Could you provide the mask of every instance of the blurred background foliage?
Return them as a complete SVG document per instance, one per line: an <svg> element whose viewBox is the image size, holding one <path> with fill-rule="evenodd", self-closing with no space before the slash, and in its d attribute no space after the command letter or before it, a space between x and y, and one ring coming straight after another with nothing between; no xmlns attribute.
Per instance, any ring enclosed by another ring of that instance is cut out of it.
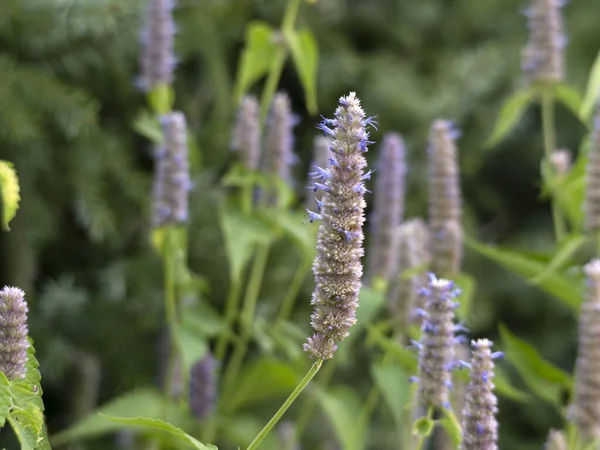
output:
<svg viewBox="0 0 600 450"><path fill-rule="evenodd" d="M144 97L134 86L138 68L139 32L144 0L2 0L0 10L0 158L14 162L21 181L22 204L9 232L0 234L0 282L25 288L31 308L31 331L40 359L50 432L61 430L94 405L79 405L81 397L100 403L134 387L155 382L159 367L157 342L163 325L161 267L149 241L149 196L152 171L152 145L133 131L144 108ZM426 215L426 142L431 121L440 117L454 120L463 133L459 142L468 236L542 252L553 246L549 205L539 199L539 162L543 152L538 108L532 106L511 135L492 150L484 147L504 98L522 85L519 54L527 39L526 19L518 12L525 4L520 0L321 0L301 7L298 24L311 28L319 44L318 112L329 116L339 96L355 89L368 114L377 115L380 126L372 135L377 142L386 131L398 131L406 138L410 168L406 218ZM279 26L286 0L179 0L175 13L179 28L177 47L176 107L184 111L199 148L194 164L190 227L190 267L207 280L206 300L220 310L227 294L227 262L216 213L225 192L218 182L236 156L229 150L234 113L233 84L248 22L258 19ZM506 323L515 334L533 343L547 359L570 371L575 359L576 320L564 306L495 265L468 251L465 271L479 279L470 330L495 339L499 322ZM568 82L581 91L600 46L595 0L573 0L566 8ZM500 401L501 448L539 449L549 426L560 426L559 417L543 403L517 404ZM297 193L302 200L317 118L306 113L302 88L292 64L288 60L279 88L288 92L301 122L296 129ZM301 257L282 244L272 253L260 301L263 308L279 300ZM586 129L566 110L558 109L559 146L577 150ZM308 331L311 279L307 280L293 321ZM367 372L358 366L343 376L355 386L368 386ZM85 377L100 377L99 392L80 395ZM377 144L367 156L373 162L377 154Z"/></svg>

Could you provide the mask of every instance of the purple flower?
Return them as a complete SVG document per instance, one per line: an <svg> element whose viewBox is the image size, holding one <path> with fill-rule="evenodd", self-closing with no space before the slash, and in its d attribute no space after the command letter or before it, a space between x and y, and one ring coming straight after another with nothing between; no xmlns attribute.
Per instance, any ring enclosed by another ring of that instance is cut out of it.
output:
<svg viewBox="0 0 600 450"><path fill-rule="evenodd" d="M563 33L562 7L564 2L560 0L532 0L531 5L525 12L529 22L530 38L522 53L522 71L529 82L552 83L557 83L562 81L564 77L564 49L566 45L566 39Z"/></svg>
<svg viewBox="0 0 600 450"><path fill-rule="evenodd" d="M367 163L364 157L362 145L369 138L365 128L368 121L356 95L353 91L346 97L342 97L335 113L335 119L324 119L322 126L328 128L333 139L330 146L331 157L336 161L328 167L332 175L323 181L323 191L321 213L322 220L319 229L317 247L318 253L313 265L316 284L311 303L314 307L311 323L316 333L309 337L304 347L311 357L326 359L333 357L338 345L349 333L349 329L356 321L355 311L358 305L358 297L361 285L362 270L364 207L365 209L364 189L356 189L362 185L362 180Z"/></svg>
<svg viewBox="0 0 600 450"><path fill-rule="evenodd" d="M241 161L246 170L253 172L258 170L261 158L261 134L259 120L259 104L257 99L253 96L245 96L242 100L237 116L231 145L232 149L238 152Z"/></svg>
<svg viewBox="0 0 600 450"><path fill-rule="evenodd" d="M461 450L497 450L498 423L496 419L497 407L497 399L494 393L494 385L492 380L494 375L494 365L493 360L502 357L502 353L491 353L493 343L486 339L480 339L472 342L473 354L471 362L470 381L465 396L465 403L462 415L462 439Z"/></svg>
<svg viewBox="0 0 600 450"><path fill-rule="evenodd" d="M448 121L439 120L434 123L431 129L429 163L429 223L432 239L432 271L440 275L451 276L459 273L462 260L463 237L461 221L462 210L459 171L455 141L456 131L453 124Z"/></svg>
<svg viewBox="0 0 600 450"><path fill-rule="evenodd" d="M398 248L397 229L401 222L404 210L405 180L405 152L404 143L400 135L395 133L390 133L384 136L379 156L377 172L375 176L375 190L373 211L372 216L371 241L368 254L368 279L372 280L377 276L389 281L396 271Z"/></svg>
<svg viewBox="0 0 600 450"><path fill-rule="evenodd" d="M5 286L0 292L0 371L3 372L10 381L17 380L24 378L26 374L26 366L28 358L27 351L29 347L29 343L27 339L28 334L27 319L28 308L24 297L25 293L20 288Z"/></svg>
<svg viewBox="0 0 600 450"><path fill-rule="evenodd" d="M290 100L287 94L283 93L277 93L274 97L270 116L267 124L266 147L266 164L268 172L275 175L280 179L289 184L292 180L290 167L295 160L293 150L293 128L296 124L296 120L292 113L291 108Z"/></svg>
<svg viewBox="0 0 600 450"><path fill-rule="evenodd" d="M194 416L199 420L205 419L213 413L216 404L217 394L217 383L215 371L215 363L212 356L209 352L204 357L194 364L191 370L190 379L190 388L189 392L190 404Z"/></svg>
<svg viewBox="0 0 600 450"><path fill-rule="evenodd" d="M174 36L176 29L172 14L173 6L173 0L150 0L148 5L147 14L142 34L142 49L140 61L141 73L138 83L144 91L149 91L160 85L170 85L173 80L173 71L176 64L176 60L173 52Z"/></svg>
<svg viewBox="0 0 600 450"><path fill-rule="evenodd" d="M582 303L579 319L579 344L576 364L573 402L569 410L569 419L575 423L583 439L590 441L600 438L600 386L597 381L600 377L600 259L594 259L585 266L584 270L587 277L588 291L587 299Z"/></svg>
<svg viewBox="0 0 600 450"><path fill-rule="evenodd" d="M153 189L154 211L154 227L179 224L188 219L188 193L191 187L189 171L186 120L182 112L174 112L162 117L164 146L155 154L157 159Z"/></svg>
<svg viewBox="0 0 600 450"><path fill-rule="evenodd" d="M330 157L329 147L331 143L331 138L320 136L314 139L313 150L313 160L311 166L312 171L308 174L310 178L315 179L315 176L321 173L327 174L331 177L331 171L328 169ZM317 205L317 209L320 210L319 204L321 204L320 197L314 189L310 189L307 194L306 201L306 209L315 209L315 205ZM317 179L323 180L328 177L321 176Z"/></svg>

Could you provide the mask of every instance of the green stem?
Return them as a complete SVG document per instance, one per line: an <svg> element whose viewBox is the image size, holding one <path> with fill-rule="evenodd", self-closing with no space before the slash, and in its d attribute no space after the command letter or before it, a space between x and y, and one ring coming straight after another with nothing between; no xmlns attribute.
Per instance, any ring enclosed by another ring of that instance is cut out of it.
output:
<svg viewBox="0 0 600 450"><path fill-rule="evenodd" d="M298 267L290 284L278 315L277 322L279 324L283 322L289 318L293 310L294 305L307 274L310 270L311 265L310 261L303 260Z"/></svg>
<svg viewBox="0 0 600 450"><path fill-rule="evenodd" d="M552 85L542 87L542 126L545 158L548 168L555 175L555 171L551 163L552 154L556 149L555 124L554 111L554 94ZM554 199L551 206L556 240L560 242L566 232L564 220Z"/></svg>
<svg viewBox="0 0 600 450"><path fill-rule="evenodd" d="M315 407L317 406L317 396L309 396L301 409L296 425L295 431L296 435L296 439L297 441L310 422L313 417ZM334 358L326 366L321 376L321 381L320 383L322 388L326 387L329 383L334 375L338 360Z"/></svg>
<svg viewBox="0 0 600 450"><path fill-rule="evenodd" d="M414 448L413 450L422 450L425 443L427 439L427 436L421 434L417 437ZM429 419L431 419L433 415L433 408L430 407L427 412L427 416L425 416Z"/></svg>
<svg viewBox="0 0 600 450"><path fill-rule="evenodd" d="M322 359L318 359L313 365L305 376L286 400L280 408L265 426L249 446L246 450L252 450L256 449L277 423L299 395L306 387L321 368L323 361Z"/></svg>
<svg viewBox="0 0 600 450"><path fill-rule="evenodd" d="M240 369L247 350L252 328L252 323L254 318L258 297L266 266L270 246L268 242L259 246L254 261L247 287L240 319L241 324L240 336L236 343L233 355L227 367L224 377L224 386L230 386Z"/></svg>
<svg viewBox="0 0 600 450"><path fill-rule="evenodd" d="M238 307L241 288L240 290L241 285L240 281L232 281L226 302L225 309L225 321L227 328L226 332L220 335L215 348L215 357L218 361L222 361L224 359L226 350L229 343L231 334L233 334L233 327Z"/></svg>
<svg viewBox="0 0 600 450"><path fill-rule="evenodd" d="M288 48L287 43L283 43L279 48L271 65L269 73L261 98L260 118L261 130L264 126L270 105L280 80L284 65L288 55ZM285 38L287 34L293 31L301 0L290 0L287 6L285 14L282 23L281 29Z"/></svg>

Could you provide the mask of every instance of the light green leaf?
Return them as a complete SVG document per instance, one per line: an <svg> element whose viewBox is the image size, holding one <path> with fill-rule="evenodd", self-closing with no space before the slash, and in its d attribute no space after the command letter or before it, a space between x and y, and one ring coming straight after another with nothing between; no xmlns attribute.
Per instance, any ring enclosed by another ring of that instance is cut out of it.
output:
<svg viewBox="0 0 600 450"><path fill-rule="evenodd" d="M414 422L412 430L412 435L416 437L424 437L424 438L428 437L433 433L435 422L431 418L423 416L425 417L421 417Z"/></svg>
<svg viewBox="0 0 600 450"><path fill-rule="evenodd" d="M10 384L7 378L4 373L0 372L0 428L4 426L7 417L8 417L12 399L11 400Z"/></svg>
<svg viewBox="0 0 600 450"><path fill-rule="evenodd" d="M275 37L275 31L271 26L263 22L254 21L250 23L247 28L245 45L241 55L239 64L235 90L235 101L239 103L243 96L254 83L267 74L277 51L278 46Z"/></svg>
<svg viewBox="0 0 600 450"><path fill-rule="evenodd" d="M365 448L366 430L364 425L360 420L360 413L362 408L362 404L356 392L346 387L339 386L334 387L327 391L319 392L318 395L321 405L333 427L336 436L338 441L344 450L361 450Z"/></svg>
<svg viewBox="0 0 600 450"><path fill-rule="evenodd" d="M112 400L99 408L99 411L108 416L127 417L135 417L145 415L166 420L182 428L186 429L193 425L188 416L175 402L165 398L164 394L153 388L142 388L127 393ZM52 445L59 446L75 441L97 437L128 427L122 424L106 420L98 414L92 414L77 422L69 428L52 437Z"/></svg>
<svg viewBox="0 0 600 450"><path fill-rule="evenodd" d="M556 100L568 109L577 117L579 117L579 112L581 108L582 102L581 94L573 87L563 83L555 85L555 92Z"/></svg>
<svg viewBox="0 0 600 450"><path fill-rule="evenodd" d="M13 410L8 418L10 424L21 445L21 450L35 450L42 439L43 429L43 413L34 405L29 405L28 409L17 409Z"/></svg>
<svg viewBox="0 0 600 450"><path fill-rule="evenodd" d="M549 402L557 406L561 406L561 398L563 391L572 389L573 381L571 376L551 363L542 358L535 348L528 343L518 338L511 333L506 326L500 325L499 330L506 358L514 366L530 389L540 398Z"/></svg>
<svg viewBox="0 0 600 450"><path fill-rule="evenodd" d="M212 337L228 332L227 328L223 319L216 310L212 308L207 302L201 302L199 305L192 307L185 308L181 318L183 327L199 336Z"/></svg>
<svg viewBox="0 0 600 450"><path fill-rule="evenodd" d="M587 83L586 92L579 111L579 116L583 122L587 123L590 119L597 101L598 95L600 91L600 51L597 57L590 72Z"/></svg>
<svg viewBox="0 0 600 450"><path fill-rule="evenodd" d="M250 365L245 367L235 381L232 386L225 386L220 401L220 406L224 412L232 413L244 407L284 396L292 392L299 380L297 375L292 366L276 359L265 357Z"/></svg>
<svg viewBox="0 0 600 450"><path fill-rule="evenodd" d="M173 332L178 351L181 356L185 373L189 373L193 365L206 355L208 348L207 342L202 336L197 334L183 326L178 325L174 327Z"/></svg>
<svg viewBox="0 0 600 450"><path fill-rule="evenodd" d="M129 425L148 427L169 433L177 437L182 442L184 442L195 449L200 450L217 450L216 446L208 444L208 445L202 443L180 429L168 423L158 419L140 417L132 418L125 418L113 417L101 414L105 418L113 421Z"/></svg>
<svg viewBox="0 0 600 450"><path fill-rule="evenodd" d="M485 145L487 147L492 147L501 141L514 127L518 122L527 108L533 100L532 92L528 89L515 92L505 101L502 107L491 136L487 141Z"/></svg>
<svg viewBox="0 0 600 450"><path fill-rule="evenodd" d="M0 205L2 214L1 221L2 230L9 231L10 229L9 224L16 214L19 206L20 198L20 190L18 178L13 164L7 161L0 160Z"/></svg>
<svg viewBox="0 0 600 450"><path fill-rule="evenodd" d="M38 369L39 364L35 356L35 347L32 339L28 338L30 345L27 351L28 355L28 360L26 364L26 373L25 378L11 383L11 393L13 401L16 405L22 408L26 408L30 405L34 405L39 411L44 411L44 407L42 399L41 375Z"/></svg>
<svg viewBox="0 0 600 450"><path fill-rule="evenodd" d="M519 252L478 243L471 239L465 239L465 243L474 250L501 265L506 269L526 280L536 276L544 271L546 264L531 258ZM552 276L541 281L538 285L542 290L562 301L575 311L578 311L582 298L583 291L581 282L573 277L569 277L564 274L557 273Z"/></svg>
<svg viewBox="0 0 600 450"><path fill-rule="evenodd" d="M378 363L373 365L371 368L372 375L375 381L394 417L396 425L399 429L399 433L402 433L403 409L410 400L410 389L409 378L401 368L395 365Z"/></svg>
<svg viewBox="0 0 600 450"><path fill-rule="evenodd" d="M522 403L526 403L531 400L531 396L528 394L513 386L510 382L508 376L502 368L497 365L494 370L494 377L495 391L498 395L510 400Z"/></svg>
<svg viewBox="0 0 600 450"><path fill-rule="evenodd" d="M153 88L148 94L148 99L149 103L153 110L156 114L163 115L171 112L175 97L174 91L170 85L165 84L161 84Z"/></svg>
<svg viewBox="0 0 600 450"><path fill-rule="evenodd" d="M456 311L456 314L459 319L466 322L467 321L471 310L472 300L473 300L476 288L476 280L472 276L462 273L453 278L455 282L460 289L460 294L457 299L460 304Z"/></svg>
<svg viewBox="0 0 600 450"><path fill-rule="evenodd" d="M138 115L133 122L132 127L136 132L158 146L163 143L163 134L161 125L157 116L143 109Z"/></svg>
<svg viewBox="0 0 600 450"><path fill-rule="evenodd" d="M458 448L461 442L461 427L454 413L450 410L444 409L443 412L443 417L437 421L443 428L446 432L452 443L454 448Z"/></svg>
<svg viewBox="0 0 600 450"><path fill-rule="evenodd" d="M317 92L316 87L319 58L319 53L317 41L310 30L306 29L304 30L292 30L286 33L286 37L297 72L304 90L307 110L312 115L316 114L318 109L317 102Z"/></svg>
<svg viewBox="0 0 600 450"><path fill-rule="evenodd" d="M245 216L232 208L224 208L221 213L221 227L224 234L225 242L230 269L230 275L233 282L237 283L241 282L242 273L249 260L253 255L258 244L267 244L272 235L267 227L261 222L253 218Z"/></svg>
<svg viewBox="0 0 600 450"><path fill-rule="evenodd" d="M539 284L551 276L555 275L557 271L564 270L566 265L568 265L572 258L587 241L587 237L580 235L573 235L565 238L559 245L551 260L541 273L530 279L532 284Z"/></svg>

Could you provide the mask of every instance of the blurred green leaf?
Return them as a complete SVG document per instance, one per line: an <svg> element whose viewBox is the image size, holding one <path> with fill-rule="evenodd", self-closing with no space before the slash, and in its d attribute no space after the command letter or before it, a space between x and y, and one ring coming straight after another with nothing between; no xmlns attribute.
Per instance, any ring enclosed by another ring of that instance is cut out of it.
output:
<svg viewBox="0 0 600 450"><path fill-rule="evenodd" d="M251 86L262 77L267 74L277 51L278 45L276 41L274 29L269 24L262 22L256 21L250 23L247 28L245 45L241 55L235 89L235 101L239 102Z"/></svg>
<svg viewBox="0 0 600 450"><path fill-rule="evenodd" d="M581 95L578 90L571 86L567 85L563 83L560 83L555 86L555 92L556 100L572 112L575 116L579 118L579 112L581 108L582 104L582 100Z"/></svg>
<svg viewBox="0 0 600 450"><path fill-rule="evenodd" d="M175 99L175 94L171 86L167 84L161 84L153 88L148 94L148 101L153 110L157 114L162 115L170 113Z"/></svg>
<svg viewBox="0 0 600 450"><path fill-rule="evenodd" d="M431 418L427 417L420 417L414 422L412 430L412 435L416 437L425 437L423 438L429 437L432 433L434 429L435 422Z"/></svg>
<svg viewBox="0 0 600 450"><path fill-rule="evenodd" d="M499 328L502 343L507 360L514 366L530 389L540 398L545 400L557 406L561 406L561 398L565 389L572 389L573 381L571 376L551 363L543 359L536 349L528 343L518 338L511 333L506 326L501 324Z"/></svg>
<svg viewBox="0 0 600 450"><path fill-rule="evenodd" d="M293 30L286 32L285 36L288 43L295 66L304 90L306 106L309 114L314 115L318 112L317 99L317 90L316 86L319 55L318 44L314 36L310 30L307 29L303 30Z"/></svg>
<svg viewBox="0 0 600 450"><path fill-rule="evenodd" d="M316 235L318 227L313 224L305 223L306 219L304 215L296 212L281 210L282 211L268 210L264 212L268 220L276 226L281 227L284 233L294 242L305 258L310 259L314 258L316 251Z"/></svg>
<svg viewBox="0 0 600 450"><path fill-rule="evenodd" d="M499 264L511 272L527 280L543 272L545 264L530 258L522 253L479 243L471 239L467 238L465 242L469 247ZM550 277L539 282L538 286L547 293L562 301L575 311L579 310L583 292L581 283L577 280L562 274L557 273Z"/></svg>
<svg viewBox="0 0 600 450"><path fill-rule="evenodd" d="M378 327L372 326L368 326L368 339L371 340L383 350L388 353L399 363L406 373L411 374L416 374L418 361L416 352L402 346L393 340L385 336Z"/></svg>
<svg viewBox="0 0 600 450"><path fill-rule="evenodd" d="M586 123L590 120L600 91L600 52L599 52L589 74L586 88L586 92L579 111L579 115L582 121Z"/></svg>
<svg viewBox="0 0 600 450"><path fill-rule="evenodd" d="M320 392L318 395L321 405L333 427L337 440L342 446L343 450L361 450L365 448L366 431L364 425L360 420L360 414L362 406L360 399L356 393L348 387L341 386L337 386L326 391Z"/></svg>
<svg viewBox="0 0 600 450"><path fill-rule="evenodd" d="M403 370L398 365L377 363L372 365L371 369L372 375L375 381L394 417L399 433L402 433L403 409L410 400L410 389L409 378Z"/></svg>
<svg viewBox="0 0 600 450"><path fill-rule="evenodd" d="M516 91L503 103L492 134L485 144L486 147L492 147L498 143L511 131L521 118L527 107L531 104L534 97L530 89Z"/></svg>
<svg viewBox="0 0 600 450"><path fill-rule="evenodd" d="M268 243L272 235L267 227L261 222L254 218L245 216L233 208L226 207L221 210L221 227L224 234L225 242L230 269L230 275L233 282L237 283L241 282L242 273L245 267L254 254L257 245Z"/></svg>
<svg viewBox="0 0 600 450"><path fill-rule="evenodd" d="M296 386L299 379L293 368L288 364L272 358L265 357L250 365L244 368L232 386L225 386L220 403L222 410L230 414L244 407L263 402L289 394Z"/></svg>
<svg viewBox="0 0 600 450"><path fill-rule="evenodd" d="M161 125L157 116L152 114L146 110L142 110L136 117L133 122L132 127L136 132L156 145L160 145L163 140Z"/></svg>
<svg viewBox="0 0 600 450"><path fill-rule="evenodd" d="M453 411L448 409L444 409L442 413L443 417L437 421L443 428L446 432L452 443L454 448L458 448L461 442L461 427Z"/></svg>
<svg viewBox="0 0 600 450"><path fill-rule="evenodd" d="M555 275L557 271L563 270L571 261L574 256L583 246L587 241L587 237L580 235L572 235L564 238L556 250L551 260L541 273L530 279L531 283L535 284L539 284L544 281L549 277Z"/></svg>
<svg viewBox="0 0 600 450"><path fill-rule="evenodd" d="M173 334L178 350L179 355L181 355L185 373L189 373L193 365L206 355L208 349L208 345L205 339L200 335L184 326L176 325L173 330Z"/></svg>
<svg viewBox="0 0 600 450"><path fill-rule="evenodd" d="M528 394L513 386L504 370L500 367L496 366L494 370L495 371L494 380L495 387L495 391L498 395L510 400L522 403L526 403L531 400L531 396Z"/></svg>
<svg viewBox="0 0 600 450"><path fill-rule="evenodd" d="M144 415L165 420L184 429L191 425L189 416L175 403L167 398L155 388L143 388L128 392L100 407L99 411L105 415L119 417L135 417ZM124 428L128 428L125 424L108 421L99 415L94 413L77 422L67 429L50 438L53 446L60 446L74 441L98 437Z"/></svg>
<svg viewBox="0 0 600 450"><path fill-rule="evenodd" d="M19 207L20 197L20 190L18 177L13 164L7 161L0 160L0 205L2 213L1 224L3 230L8 231L10 230L9 224L16 214Z"/></svg>
<svg viewBox="0 0 600 450"><path fill-rule="evenodd" d="M453 278L455 282L460 289L460 294L457 299L460 304L456 311L456 314L459 320L467 322L471 309L472 303L476 289L476 281L472 276L462 273Z"/></svg>
<svg viewBox="0 0 600 450"><path fill-rule="evenodd" d="M207 302L200 302L200 304L192 307L188 307L184 308L181 318L182 324L186 329L200 336L207 337L213 337L227 332L227 328L223 319L216 310L214 310Z"/></svg>
<svg viewBox="0 0 600 450"><path fill-rule="evenodd" d="M9 414L9 407L12 401L11 396L10 388L10 384L4 373L0 372L0 427L3 427L7 418Z"/></svg>
<svg viewBox="0 0 600 450"><path fill-rule="evenodd" d="M178 438L178 440L198 450L217 450L216 446L210 444L206 445L202 443L180 429L162 420L142 417L128 418L113 417L105 415L101 415L109 420L129 425L148 427L154 429L169 433Z"/></svg>

